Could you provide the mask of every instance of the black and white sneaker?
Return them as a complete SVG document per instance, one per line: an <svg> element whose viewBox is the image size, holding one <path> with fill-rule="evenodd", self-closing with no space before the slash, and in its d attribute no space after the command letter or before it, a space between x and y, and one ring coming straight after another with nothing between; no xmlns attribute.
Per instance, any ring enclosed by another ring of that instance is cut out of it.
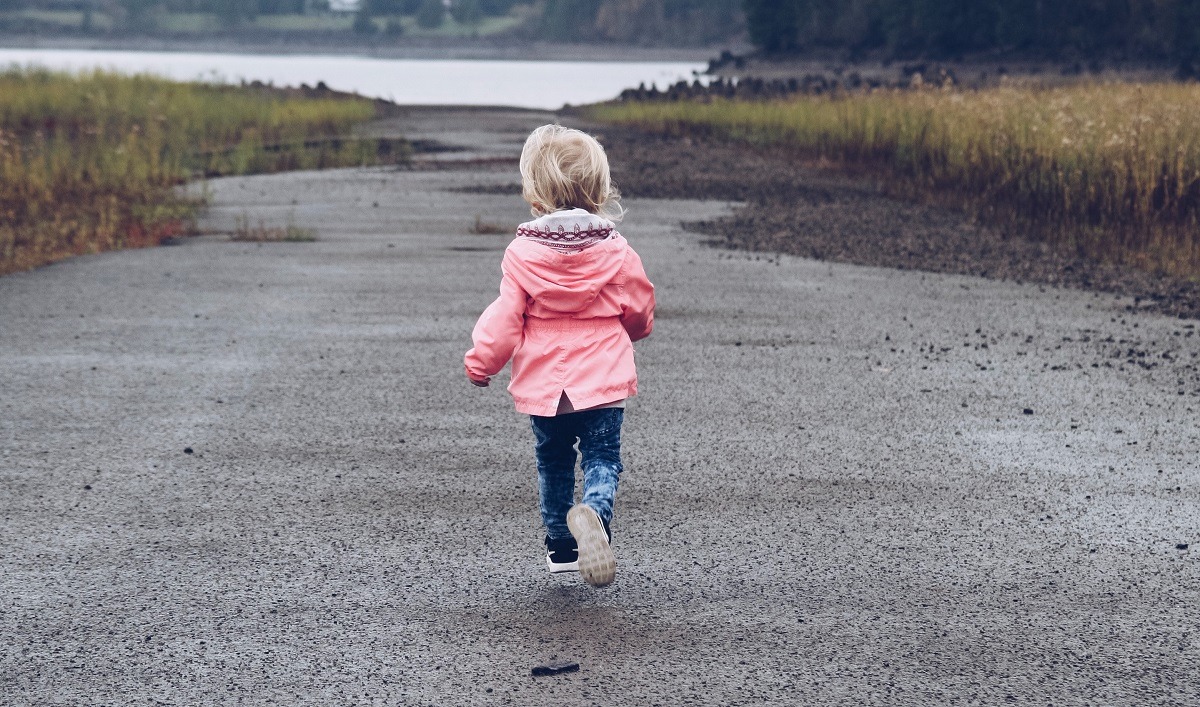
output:
<svg viewBox="0 0 1200 707"><path fill-rule="evenodd" d="M546 535L545 542L547 552L546 561L550 573L560 573L578 571L578 552L575 538L570 536L560 539L552 539Z"/></svg>
<svg viewBox="0 0 1200 707"><path fill-rule="evenodd" d="M590 507L581 503L572 507L568 513L567 523L571 533L577 543L578 560L577 566L582 578L589 584L595 587L606 587L614 582L617 563L611 547L611 535L609 530L595 511Z"/></svg>

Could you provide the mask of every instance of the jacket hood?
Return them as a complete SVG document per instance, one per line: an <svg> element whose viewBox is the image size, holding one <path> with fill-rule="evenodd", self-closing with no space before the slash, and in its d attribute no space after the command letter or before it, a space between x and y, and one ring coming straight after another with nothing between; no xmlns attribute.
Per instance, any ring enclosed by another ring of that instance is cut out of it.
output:
<svg viewBox="0 0 1200 707"><path fill-rule="evenodd" d="M615 229L615 225L608 220L580 209L550 214L523 225L517 230L519 235L508 247L504 261L505 267L528 294L548 309L569 314L584 310L596 299L602 289L618 275L624 265L628 250L627 242ZM593 243L576 252L563 251L546 242L545 238L565 234L568 238L590 233Z"/></svg>

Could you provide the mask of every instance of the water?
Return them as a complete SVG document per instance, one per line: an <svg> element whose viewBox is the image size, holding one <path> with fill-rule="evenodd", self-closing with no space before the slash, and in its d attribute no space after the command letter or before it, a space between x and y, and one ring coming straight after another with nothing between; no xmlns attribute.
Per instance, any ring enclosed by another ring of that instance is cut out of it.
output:
<svg viewBox="0 0 1200 707"><path fill-rule="evenodd" d="M200 80L232 83L257 80L280 86L314 85L323 80L330 88L411 105L497 105L555 109L567 103L575 105L613 99L625 88L654 84L662 88L681 79L692 80L694 71L704 70L703 64L675 62L604 62L381 59L355 56L279 55L30 49L0 49L0 67L11 65L37 65L60 70L110 69L124 73L151 73L179 80Z"/></svg>

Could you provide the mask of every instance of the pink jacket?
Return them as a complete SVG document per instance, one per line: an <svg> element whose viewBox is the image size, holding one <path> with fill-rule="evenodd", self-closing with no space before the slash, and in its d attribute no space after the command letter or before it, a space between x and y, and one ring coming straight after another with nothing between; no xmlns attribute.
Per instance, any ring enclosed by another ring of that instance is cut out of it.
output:
<svg viewBox="0 0 1200 707"><path fill-rule="evenodd" d="M637 393L637 380L632 342L647 337L653 329L654 289L646 275L639 256L617 232L579 252L564 252L530 238L518 237L505 249L499 297L483 312L472 332L474 346L465 356L466 373L472 379L480 382L498 373L511 358L513 363L510 390L518 412L542 416L555 416L563 391L577 410L625 399Z"/></svg>

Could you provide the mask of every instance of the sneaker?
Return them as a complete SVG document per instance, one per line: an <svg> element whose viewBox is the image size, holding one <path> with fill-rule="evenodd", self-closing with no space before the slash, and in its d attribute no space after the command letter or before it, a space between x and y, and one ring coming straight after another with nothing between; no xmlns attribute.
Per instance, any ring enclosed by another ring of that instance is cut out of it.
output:
<svg viewBox="0 0 1200 707"><path fill-rule="evenodd" d="M560 539L553 539L546 535L545 542L547 550L546 561L550 573L558 573L578 571L578 553L575 539L571 537Z"/></svg>
<svg viewBox="0 0 1200 707"><path fill-rule="evenodd" d="M609 585L615 580L616 562L610 544L607 529L596 512L584 503L572 506L567 517L568 526L577 543L578 551L578 568L583 579L589 584L596 587L604 587Z"/></svg>

